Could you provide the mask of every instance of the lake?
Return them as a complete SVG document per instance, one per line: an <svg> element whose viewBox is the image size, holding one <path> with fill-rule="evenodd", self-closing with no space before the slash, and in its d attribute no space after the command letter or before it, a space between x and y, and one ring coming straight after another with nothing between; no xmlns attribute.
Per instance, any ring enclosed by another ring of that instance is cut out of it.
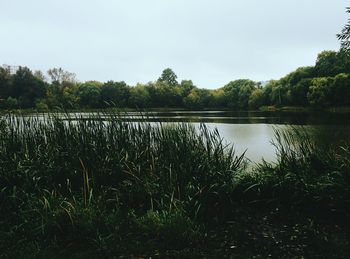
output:
<svg viewBox="0 0 350 259"><path fill-rule="evenodd" d="M171 111L128 112L119 113L121 117L128 121L132 121L136 122L144 119L153 123L159 122L164 123L178 123L185 122L193 124L199 130L200 123L203 123L211 129L217 128L222 138L229 144L233 144L238 155L246 151L246 157L254 163L261 162L263 159L269 162L276 161L276 152L275 148L272 144L275 129L286 129L291 125L298 127L302 127L313 132L313 135L320 144L325 145L350 143L350 113L320 112L239 112L217 111L180 111L175 110ZM72 113L72 117L85 118L89 118L99 115L96 113ZM108 117L108 114L104 113L101 115Z"/></svg>
<svg viewBox="0 0 350 259"><path fill-rule="evenodd" d="M275 129L285 129L292 125L296 127L303 127L308 130L312 130L314 138L317 138L317 142L326 146L333 144L342 144L350 142L350 113L320 112L239 112L217 111L160 111L162 112L134 113L129 113L126 117L131 116L134 121L141 117L146 117L148 121L165 122L186 122L194 124L199 129L199 124L204 123L211 129L217 128L220 134L227 143L233 144L237 153L240 154L246 151L246 157L252 161L258 163L263 159L269 162L276 161L276 152L275 148L272 144Z"/></svg>

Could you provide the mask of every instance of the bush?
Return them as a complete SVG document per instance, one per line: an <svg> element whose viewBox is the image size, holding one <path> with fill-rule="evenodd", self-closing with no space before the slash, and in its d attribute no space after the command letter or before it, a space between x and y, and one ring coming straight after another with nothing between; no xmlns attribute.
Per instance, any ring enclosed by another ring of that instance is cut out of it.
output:
<svg viewBox="0 0 350 259"><path fill-rule="evenodd" d="M15 109L19 107L19 104L17 99L16 98L8 97L5 102L5 107L11 109Z"/></svg>
<svg viewBox="0 0 350 259"><path fill-rule="evenodd" d="M41 111L40 112L44 111L48 111L49 109L47 104L43 101L38 101L35 106L37 111Z"/></svg>

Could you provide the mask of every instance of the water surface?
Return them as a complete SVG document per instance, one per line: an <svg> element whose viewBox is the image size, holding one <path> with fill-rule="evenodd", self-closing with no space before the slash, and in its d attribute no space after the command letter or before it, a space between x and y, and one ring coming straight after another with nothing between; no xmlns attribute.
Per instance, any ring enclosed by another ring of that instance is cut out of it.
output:
<svg viewBox="0 0 350 259"><path fill-rule="evenodd" d="M239 112L217 111L168 111L132 112L122 112L118 115L126 121L137 122L141 120L146 120L151 122L172 123L180 123L184 122L194 124L199 131L199 124L205 124L211 129L217 128L222 138L229 144L233 144L238 155L246 151L246 157L252 161L258 163L264 159L269 162L276 161L276 148L271 144L274 139L274 129L286 129L291 126L296 127L303 127L313 132L313 135L319 143L325 146L330 145L336 145L350 143L350 113L321 112ZM88 119L93 118L107 120L110 114L106 113L72 113L69 115L81 119ZM45 113L38 116L46 117Z"/></svg>

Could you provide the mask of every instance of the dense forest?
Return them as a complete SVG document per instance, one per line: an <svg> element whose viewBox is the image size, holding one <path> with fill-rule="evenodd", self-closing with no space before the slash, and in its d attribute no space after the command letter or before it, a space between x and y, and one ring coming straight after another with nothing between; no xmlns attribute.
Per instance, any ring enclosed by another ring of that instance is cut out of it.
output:
<svg viewBox="0 0 350 259"><path fill-rule="evenodd" d="M56 108L71 109L93 108L93 109L113 107L124 108L159 108L164 107L171 108L204 109L216 108L238 110L257 109L264 106L273 106L277 107L290 106L322 108L350 106L350 55L348 51L324 51L319 54L314 66L300 67L278 80L271 80L264 84L247 79L243 79L232 81L220 88L214 90L199 88L190 80L177 81L177 76L170 68L165 69L158 80L144 84L138 84L132 87L123 82L109 81L104 83L96 81L78 82L74 74L59 68L50 69L45 76L41 71L32 72L28 67L16 67L4 66L0 67L0 108L6 109L29 108L35 108L42 111Z"/></svg>

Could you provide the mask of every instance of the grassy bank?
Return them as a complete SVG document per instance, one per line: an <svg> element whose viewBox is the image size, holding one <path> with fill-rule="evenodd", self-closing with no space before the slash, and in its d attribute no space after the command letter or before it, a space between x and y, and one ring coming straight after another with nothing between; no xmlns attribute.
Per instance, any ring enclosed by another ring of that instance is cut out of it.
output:
<svg viewBox="0 0 350 259"><path fill-rule="evenodd" d="M108 114L108 121L92 119L63 118L50 114L45 118L8 115L0 122L0 250L4 258L92 258L120 256L201 257L214 258L226 256L246 257L339 256L350 256L350 186L350 147L321 148L313 143L306 132L293 129L275 134L279 160L276 164L262 163L252 170L247 168L244 154L236 154L232 148L224 144L217 131L210 131L204 126L198 131L189 124L157 125L146 123L125 123L115 114Z"/></svg>

